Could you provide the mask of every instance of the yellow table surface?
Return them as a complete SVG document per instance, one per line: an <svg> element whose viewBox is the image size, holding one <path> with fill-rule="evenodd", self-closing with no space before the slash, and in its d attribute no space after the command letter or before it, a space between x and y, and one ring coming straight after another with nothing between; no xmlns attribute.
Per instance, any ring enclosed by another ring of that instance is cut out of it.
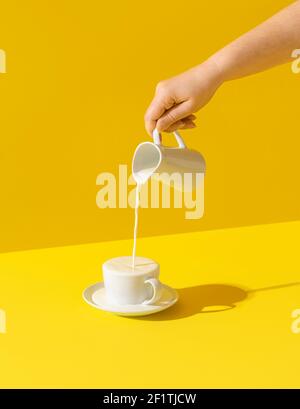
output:
<svg viewBox="0 0 300 409"><path fill-rule="evenodd" d="M131 254L132 241L120 241L0 254L0 308L6 312L6 333L0 334L0 387L113 387L300 387L300 335L292 331L292 312L300 307L300 273L299 246L300 222L286 223L138 239L138 255L155 259L161 263L161 280L179 290L180 300L176 306L159 314L140 318L124 318L95 309L83 301L82 292L86 286L101 280L101 264L110 257Z"/></svg>

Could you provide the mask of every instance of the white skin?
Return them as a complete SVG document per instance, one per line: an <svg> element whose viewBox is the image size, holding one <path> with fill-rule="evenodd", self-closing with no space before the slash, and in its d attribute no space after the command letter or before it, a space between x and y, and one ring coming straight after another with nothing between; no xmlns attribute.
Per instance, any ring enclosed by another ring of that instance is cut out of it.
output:
<svg viewBox="0 0 300 409"><path fill-rule="evenodd" d="M224 82L253 74L290 61L293 50L300 49L300 0L298 0L269 19L223 48L202 63L176 76L158 83L154 97L145 115L145 126L147 131L151 136L155 127L159 131L171 132L178 129L187 129L195 127L196 112L208 103L218 89Z"/></svg>

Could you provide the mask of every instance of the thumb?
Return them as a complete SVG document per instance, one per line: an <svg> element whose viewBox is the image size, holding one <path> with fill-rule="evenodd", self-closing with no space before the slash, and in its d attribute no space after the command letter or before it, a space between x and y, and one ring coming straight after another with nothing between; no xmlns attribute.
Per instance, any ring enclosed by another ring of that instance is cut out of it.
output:
<svg viewBox="0 0 300 409"><path fill-rule="evenodd" d="M167 129L176 122L184 118L193 113L192 110L193 108L190 100L181 103L171 108L164 113L158 120L156 124L156 127L159 132L161 132Z"/></svg>

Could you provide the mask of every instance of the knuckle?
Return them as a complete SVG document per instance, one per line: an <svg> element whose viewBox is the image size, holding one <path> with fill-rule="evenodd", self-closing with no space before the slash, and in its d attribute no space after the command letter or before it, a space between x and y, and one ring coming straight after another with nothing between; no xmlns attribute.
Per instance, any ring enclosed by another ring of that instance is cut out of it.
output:
<svg viewBox="0 0 300 409"><path fill-rule="evenodd" d="M156 93L162 93L166 92L167 86L167 82L165 81L160 81L156 86Z"/></svg>
<svg viewBox="0 0 300 409"><path fill-rule="evenodd" d="M193 111L197 104L197 103L196 99L192 98L191 98L187 101L186 106L189 111Z"/></svg>
<svg viewBox="0 0 300 409"><path fill-rule="evenodd" d="M164 118L160 118L157 122L156 124L156 128L160 131L163 131L161 130L165 129L165 122Z"/></svg>
<svg viewBox="0 0 300 409"><path fill-rule="evenodd" d="M170 112L166 114L166 121L169 122L175 122L176 120L176 115L172 112Z"/></svg>
<svg viewBox="0 0 300 409"><path fill-rule="evenodd" d="M175 122L175 118L173 114L168 113L162 118L158 120L157 125L160 128L164 129L168 128L171 124Z"/></svg>

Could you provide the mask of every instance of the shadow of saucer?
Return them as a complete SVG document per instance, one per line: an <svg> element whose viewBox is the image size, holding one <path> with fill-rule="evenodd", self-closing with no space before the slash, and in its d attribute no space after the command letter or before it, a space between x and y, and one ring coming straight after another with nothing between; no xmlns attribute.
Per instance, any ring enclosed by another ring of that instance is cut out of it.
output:
<svg viewBox="0 0 300 409"><path fill-rule="evenodd" d="M300 285L300 281L296 282L284 283L277 285L273 285L260 288L250 289L243 289L237 286L225 284L213 284L201 285L179 289L177 289L179 297L178 302L172 307L159 313L142 317L134 317L138 319L153 321L175 320L195 315L201 313L214 313L227 311L236 307L238 303L250 298L257 293L261 292L277 290Z"/></svg>
<svg viewBox="0 0 300 409"><path fill-rule="evenodd" d="M174 320L192 316L199 313L206 313L223 312L236 307L236 303L243 301L247 298L247 291L239 287L225 284L208 284L206 285L201 285L179 289L177 289L179 297L178 302L171 308L161 312L159 314L155 314L142 317L135 317L138 319L150 320L155 321Z"/></svg>

